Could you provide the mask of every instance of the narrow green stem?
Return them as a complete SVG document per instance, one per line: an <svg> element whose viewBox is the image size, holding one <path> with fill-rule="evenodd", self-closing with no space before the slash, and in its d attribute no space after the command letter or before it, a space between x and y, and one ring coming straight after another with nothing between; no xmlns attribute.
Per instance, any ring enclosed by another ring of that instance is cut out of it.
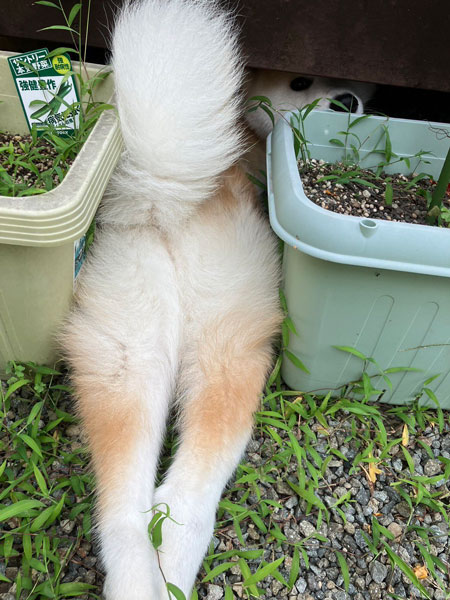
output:
<svg viewBox="0 0 450 600"><path fill-rule="evenodd" d="M432 195L432 199L428 209L429 211L436 206L440 208L449 183L450 183L450 146L448 152L439 176L436 186Z"/></svg>

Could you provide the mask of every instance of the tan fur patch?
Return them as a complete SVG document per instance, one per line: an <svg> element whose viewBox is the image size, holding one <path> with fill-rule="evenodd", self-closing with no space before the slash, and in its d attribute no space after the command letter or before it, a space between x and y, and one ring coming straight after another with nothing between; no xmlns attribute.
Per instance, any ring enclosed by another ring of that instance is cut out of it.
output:
<svg viewBox="0 0 450 600"><path fill-rule="evenodd" d="M78 409L88 441L92 456L92 461L97 480L99 507L101 511L113 502L123 480L129 471L130 465L130 459L142 434L142 417L139 413L139 409L135 404L137 400L108 390L102 386L93 386L90 381L88 386L78 385Z"/></svg>
<svg viewBox="0 0 450 600"><path fill-rule="evenodd" d="M270 318L258 324L249 320L245 330L239 326L241 319L235 314L229 315L213 327L205 329L200 345L199 363L201 374L201 388L193 398L187 399L184 422L184 441L200 454L206 461L210 453L220 452L235 440L247 435L253 424L253 413L258 408L261 394L272 359L270 340L279 327L279 316L277 312Z"/></svg>
<svg viewBox="0 0 450 600"><path fill-rule="evenodd" d="M258 209L258 205L255 188L248 179L246 174L240 165L235 165L227 170L221 177L220 186L216 192L215 197L212 201L204 203L201 209L204 214L215 214L218 206L231 210L239 205L250 204Z"/></svg>

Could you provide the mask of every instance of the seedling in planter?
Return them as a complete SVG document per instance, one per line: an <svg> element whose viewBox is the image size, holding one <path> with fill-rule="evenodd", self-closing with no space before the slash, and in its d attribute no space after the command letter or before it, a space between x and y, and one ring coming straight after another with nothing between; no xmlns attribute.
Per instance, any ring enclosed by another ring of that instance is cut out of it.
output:
<svg viewBox="0 0 450 600"><path fill-rule="evenodd" d="M352 129L370 116L364 115L354 118L348 109L336 100L328 99L348 113L347 128L338 132L338 136L329 140L330 143L343 149L343 162L327 166L322 160L318 162L311 159L305 132L305 119L317 105L320 99L313 103L304 107L291 117L290 125L294 135L294 149L299 162L299 170L302 175L304 187L312 201L330 210L344 214L404 221L422 224L431 221L433 216L438 225L450 222L450 207L442 203L450 176L450 158L444 164L439 182L432 193L432 176L423 172L413 176L389 175L384 172L386 168L403 162L409 170L415 160L414 172L421 163L428 164L429 151L421 150L410 156L400 156L394 152L388 127L384 124L378 125L362 140ZM285 115L274 109L269 99L264 97L255 97L251 110L262 108L274 122L274 111L286 120ZM369 153L364 147L373 136L378 136L377 142ZM432 197L440 198L432 204ZM373 164L373 157L377 157L377 162Z"/></svg>
<svg viewBox="0 0 450 600"><path fill-rule="evenodd" d="M434 223L436 219L445 221L450 227L450 211L447 207L443 206L443 201L447 193L450 182L450 146L446 158L443 165L437 182L429 204L429 210L428 214L430 223ZM442 131L444 136L450 138L450 133L447 129Z"/></svg>
<svg viewBox="0 0 450 600"><path fill-rule="evenodd" d="M52 189L61 182L103 111L114 108L107 103L95 101L95 87L109 75L109 71L98 72L94 77L88 78L85 63L91 1L88 2L84 44L84 51L82 45L82 3L75 3L68 14L59 0L58 3L43 0L39 0L35 3L57 9L64 19L64 25L53 25L43 29L58 29L70 32L73 44L72 48L58 48L47 55L48 59L68 53L73 54L79 61L79 72L67 71L55 93L48 89L49 101L33 100L29 105L37 108L30 116L46 125L46 130L39 139L36 127L32 127L30 136L23 136L0 134L0 168L0 194L7 196L22 196L42 193ZM61 137L57 127L51 123L49 117L54 115L63 120L74 123L75 130L69 136ZM71 75L77 79L80 92L81 101L68 103L66 99L72 88ZM28 71L35 71L30 64L26 63ZM45 81L39 81L42 88L46 87ZM74 24L78 18L78 27Z"/></svg>

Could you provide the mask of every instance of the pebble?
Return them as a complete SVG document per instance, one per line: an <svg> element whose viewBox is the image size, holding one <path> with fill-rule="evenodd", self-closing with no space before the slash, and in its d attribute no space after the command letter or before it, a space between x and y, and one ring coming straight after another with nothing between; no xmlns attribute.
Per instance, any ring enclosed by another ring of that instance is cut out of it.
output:
<svg viewBox="0 0 450 600"><path fill-rule="evenodd" d="M72 424L67 427L65 431L67 436L70 437L77 437L79 436L81 432L81 428L80 426L75 424Z"/></svg>
<svg viewBox="0 0 450 600"><path fill-rule="evenodd" d="M347 522L344 526L345 531L351 535L353 535L355 532L356 528L354 524L350 522Z"/></svg>
<svg viewBox="0 0 450 600"><path fill-rule="evenodd" d="M373 560L369 566L369 570L372 577L375 582L379 584L383 582L386 577L388 572L388 568L383 564L377 560Z"/></svg>
<svg viewBox="0 0 450 600"><path fill-rule="evenodd" d="M306 590L307 588L307 584L306 580L302 577L299 577L296 582L295 585L296 588L299 594L303 594Z"/></svg>
<svg viewBox="0 0 450 600"><path fill-rule="evenodd" d="M424 467L424 471L425 475L430 477L436 475L440 473L442 469L442 462L436 459L430 459L425 463Z"/></svg>
<svg viewBox="0 0 450 600"><path fill-rule="evenodd" d="M393 534L395 539L399 538L402 535L403 529L398 523L394 521L389 525L388 525L387 529Z"/></svg>
<svg viewBox="0 0 450 600"><path fill-rule="evenodd" d="M303 520L300 524L299 526L300 530L305 537L311 536L316 530L316 528L309 521Z"/></svg>
<svg viewBox="0 0 450 600"><path fill-rule="evenodd" d="M402 516L406 518L409 518L411 510L410 509L408 505L405 501L402 501L395 505L396 512L400 514Z"/></svg>

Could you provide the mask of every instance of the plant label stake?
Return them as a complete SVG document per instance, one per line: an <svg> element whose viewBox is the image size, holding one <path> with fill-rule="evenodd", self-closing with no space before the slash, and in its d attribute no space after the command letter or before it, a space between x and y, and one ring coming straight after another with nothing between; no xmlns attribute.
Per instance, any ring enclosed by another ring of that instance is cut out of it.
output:
<svg viewBox="0 0 450 600"><path fill-rule="evenodd" d="M79 125L80 104L70 58L67 54L53 55L49 53L48 49L44 48L8 58L9 65L30 131L34 126L38 136L49 130L54 132L61 136L71 136Z"/></svg>

